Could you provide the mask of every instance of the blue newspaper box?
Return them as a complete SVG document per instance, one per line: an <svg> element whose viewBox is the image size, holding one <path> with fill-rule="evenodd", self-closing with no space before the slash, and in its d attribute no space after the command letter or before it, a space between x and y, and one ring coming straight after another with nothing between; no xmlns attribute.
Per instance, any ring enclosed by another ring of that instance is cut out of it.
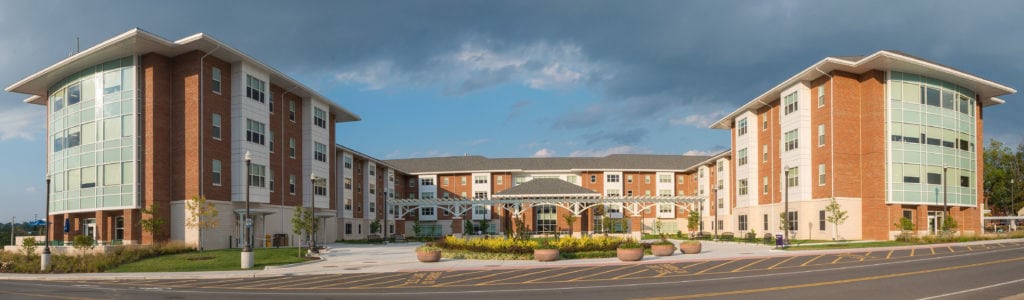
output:
<svg viewBox="0 0 1024 300"><path fill-rule="evenodd" d="M776 235L775 238L775 243L776 247L782 247L784 246L783 241L784 243L783 236L784 235Z"/></svg>

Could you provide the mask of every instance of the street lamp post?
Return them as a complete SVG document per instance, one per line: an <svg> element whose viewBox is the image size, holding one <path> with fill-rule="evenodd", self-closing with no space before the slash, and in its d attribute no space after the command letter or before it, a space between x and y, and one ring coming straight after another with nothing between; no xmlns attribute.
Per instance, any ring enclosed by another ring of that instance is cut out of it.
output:
<svg viewBox="0 0 1024 300"><path fill-rule="evenodd" d="M384 201L384 215L383 220L384 218L383 227L382 226L381 230L383 233L383 240L385 245L388 244L388 238L387 236L389 228L388 220L388 216L391 212L390 207L389 207L387 202L389 195L390 194L385 194Z"/></svg>
<svg viewBox="0 0 1024 300"><path fill-rule="evenodd" d="M251 269L254 265L254 257L252 251L250 240L250 228L251 224L250 215L250 202L251 168L251 152L246 151L244 158L246 168L245 201L245 213L243 222L244 230L243 238L244 240L244 246L241 253L241 269Z"/></svg>
<svg viewBox="0 0 1024 300"><path fill-rule="evenodd" d="M307 238L309 249L310 254L319 252L316 250L314 232L312 232L314 225L315 218L314 213L315 205L314 205L316 189L316 182L318 179L315 174L311 172L310 177L312 193L310 199L310 214L308 228L311 230L307 230Z"/></svg>
<svg viewBox="0 0 1024 300"><path fill-rule="evenodd" d="M785 190L784 205L784 222L783 226L784 230L783 247L788 246L789 234L790 228L788 204L789 181L789 174L791 171L787 165L784 172L785 184L783 185Z"/></svg>
<svg viewBox="0 0 1024 300"><path fill-rule="evenodd" d="M947 179L948 179L947 175L948 167L943 165L943 182L942 180L943 188L943 205L944 209L943 214L944 212L943 220L941 225L943 228L947 221L946 218L951 218L949 211L947 199Z"/></svg>
<svg viewBox="0 0 1024 300"><path fill-rule="evenodd" d="M44 227L45 228L44 237L45 244L42 252L41 259L41 270L46 271L50 269L51 265L51 253L49 245L49 231L50 231L48 218L49 214L50 192L50 187L51 179L47 176L46 183L46 213L44 217L46 219ZM12 227L13 229L13 222Z"/></svg>

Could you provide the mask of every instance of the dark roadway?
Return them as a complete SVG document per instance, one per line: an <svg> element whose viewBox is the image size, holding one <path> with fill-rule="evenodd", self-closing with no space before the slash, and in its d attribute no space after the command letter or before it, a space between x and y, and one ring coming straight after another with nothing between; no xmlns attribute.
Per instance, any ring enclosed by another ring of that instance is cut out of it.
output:
<svg viewBox="0 0 1024 300"><path fill-rule="evenodd" d="M933 297L944 299L997 299L1024 293L1024 243L1015 242L972 246L936 246L912 249L862 251L858 252L650 264L635 264L518 269L297 276L245 279L146 280L126 281L0 281L0 299L179 299L183 298L254 299L288 298L419 299L481 298L494 299L554 299L577 298L608 299L679 299L702 298L729 299L919 299Z"/></svg>

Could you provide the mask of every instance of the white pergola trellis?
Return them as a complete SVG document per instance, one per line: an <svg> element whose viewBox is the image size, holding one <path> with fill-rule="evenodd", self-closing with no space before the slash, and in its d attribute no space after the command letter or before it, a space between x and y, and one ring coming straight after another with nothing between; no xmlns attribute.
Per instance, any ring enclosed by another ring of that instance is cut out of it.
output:
<svg viewBox="0 0 1024 300"><path fill-rule="evenodd" d="M458 198L402 199L394 199L388 200L388 204L396 207L397 217L402 218L406 215L423 207L433 207L449 212L454 218L461 218L476 205L490 205L500 207L517 218L534 206L549 205L560 207L567 210L577 217L585 211L599 205L619 205L632 216L639 216L644 211L661 204L671 204L678 208L690 211L696 210L697 204L707 199L702 196L651 196L629 197L600 197L588 195L531 195L527 196L518 196L474 199Z"/></svg>

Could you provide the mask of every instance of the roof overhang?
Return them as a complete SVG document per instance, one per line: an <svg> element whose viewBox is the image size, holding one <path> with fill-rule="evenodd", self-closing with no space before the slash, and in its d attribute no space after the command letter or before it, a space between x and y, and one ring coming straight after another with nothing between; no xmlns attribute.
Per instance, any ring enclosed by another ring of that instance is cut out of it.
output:
<svg viewBox="0 0 1024 300"><path fill-rule="evenodd" d="M336 122L360 121L359 116L336 104L328 98L277 70L203 33L198 33L173 42L140 29L134 28L60 61L7 87L5 91L33 95L24 101L27 103L45 105L45 98L48 88L59 81L85 68L124 56L154 53L169 57L173 57L193 51L202 51L229 63L243 62L265 71L269 74L271 82L300 97L318 99L328 104L332 113L337 116Z"/></svg>
<svg viewBox="0 0 1024 300"><path fill-rule="evenodd" d="M946 81L972 90L978 94L978 98L983 106L991 106L1005 103L999 96L1016 93L1015 89L945 66L914 57L890 51L883 50L855 61L848 60L832 57L828 57L807 68L753 99L743 106L712 124L709 128L718 129L730 129L734 119L744 112L757 110L768 105L778 98L780 93L785 89L799 82L811 81L834 71L838 71L861 74L871 70L894 71L917 74Z"/></svg>
<svg viewBox="0 0 1024 300"><path fill-rule="evenodd" d="M690 167L683 170L682 173L686 173L697 170L700 166L706 166L715 164L716 161L724 158L731 157L731 150L726 150L714 155L703 161Z"/></svg>

